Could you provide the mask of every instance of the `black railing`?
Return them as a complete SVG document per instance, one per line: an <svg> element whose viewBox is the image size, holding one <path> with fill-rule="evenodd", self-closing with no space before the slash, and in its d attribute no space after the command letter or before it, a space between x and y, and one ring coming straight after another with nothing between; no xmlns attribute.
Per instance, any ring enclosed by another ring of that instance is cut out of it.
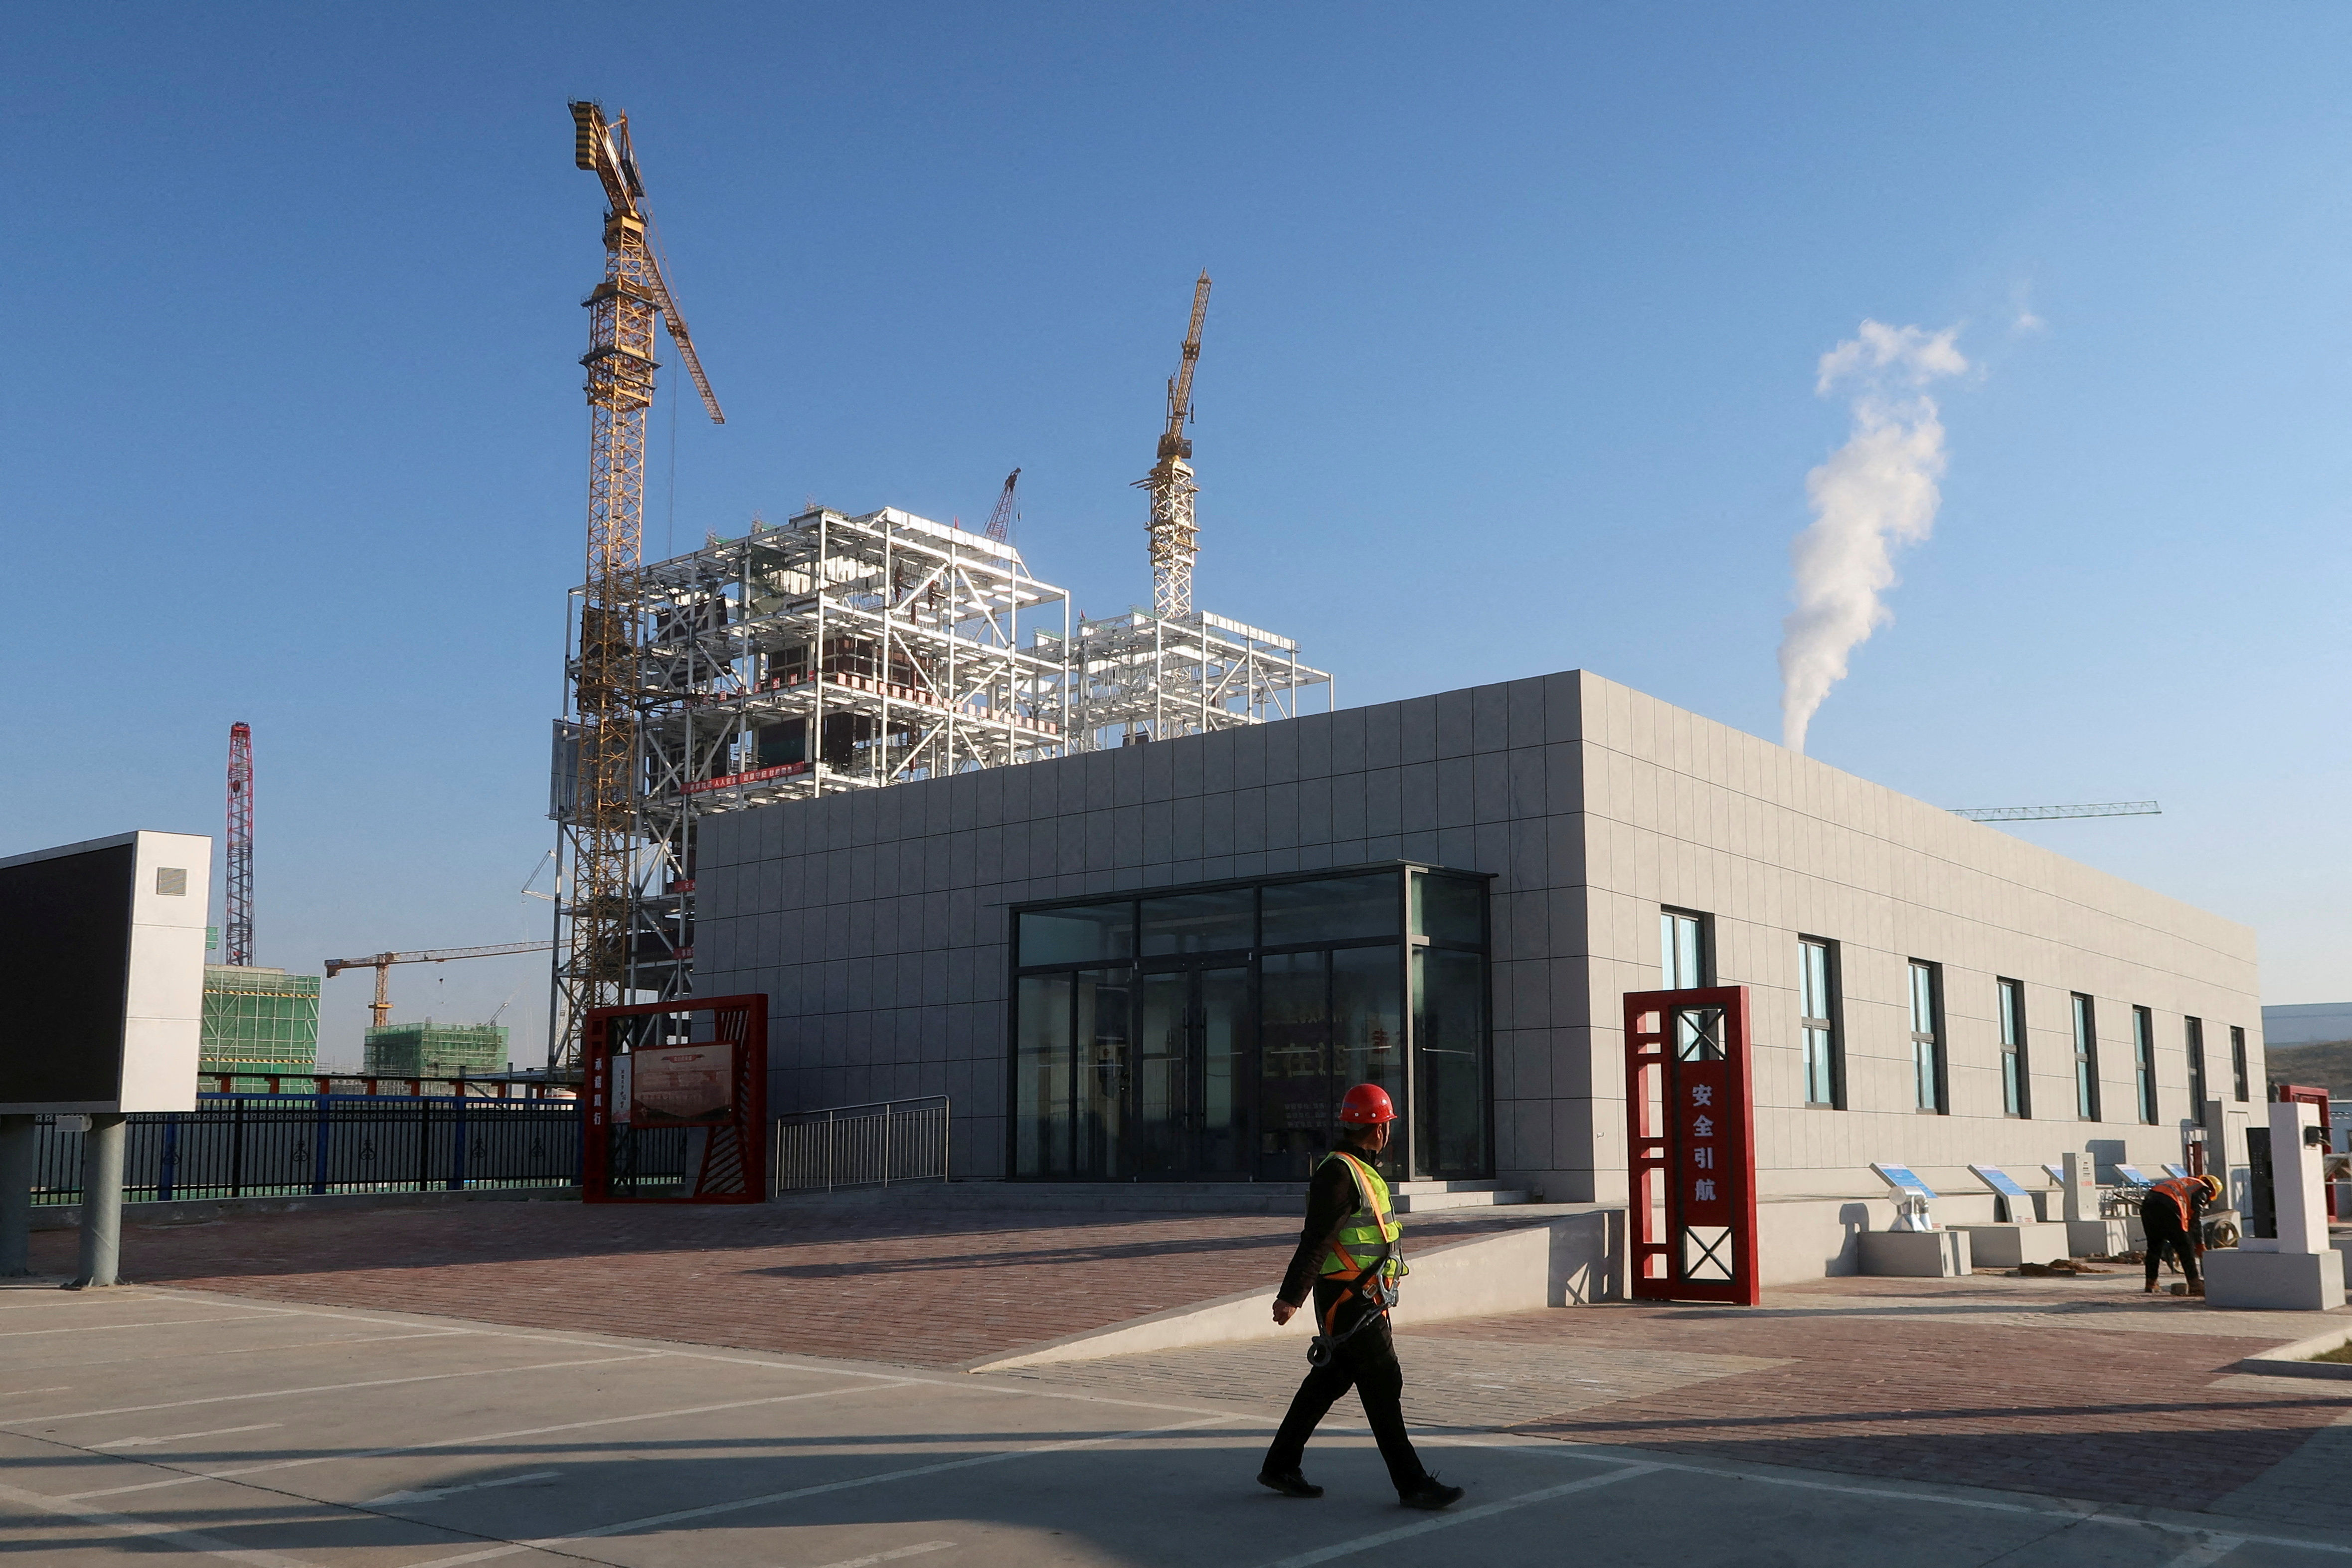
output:
<svg viewBox="0 0 2352 1568"><path fill-rule="evenodd" d="M578 1103L446 1097L205 1095L194 1112L138 1113L127 1117L123 1187L128 1201L575 1186L579 1182L580 1151ZM80 1197L83 1135L77 1117L38 1117L33 1200L36 1205L76 1204Z"/></svg>

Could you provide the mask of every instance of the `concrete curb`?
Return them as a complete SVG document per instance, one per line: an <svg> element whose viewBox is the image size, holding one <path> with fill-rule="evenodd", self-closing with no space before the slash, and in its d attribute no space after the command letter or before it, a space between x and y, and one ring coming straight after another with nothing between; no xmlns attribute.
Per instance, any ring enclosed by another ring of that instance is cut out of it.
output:
<svg viewBox="0 0 2352 1568"><path fill-rule="evenodd" d="M1589 1302L1613 1294L1622 1271L1613 1267L1622 1237L1622 1212L1601 1211L1559 1218L1407 1256L1411 1270L1392 1318L1402 1327L1450 1319ZM975 1373L1204 1345L1309 1335L1311 1312L1303 1312L1284 1327L1273 1324L1270 1286L1165 1311L964 1364L960 1370Z"/></svg>
<svg viewBox="0 0 2352 1568"><path fill-rule="evenodd" d="M2243 1373L2352 1381L2352 1363L2323 1363L2308 1360L2311 1355L2342 1347L2352 1341L2352 1320L2343 1326L2322 1334L2281 1345L2237 1362L2234 1370Z"/></svg>
<svg viewBox="0 0 2352 1568"><path fill-rule="evenodd" d="M429 1207L467 1202L579 1201L582 1190L577 1186L289 1196L281 1197L124 1203L121 1217L126 1225L180 1222L255 1214L352 1211L383 1208ZM32 1228L37 1231L76 1228L80 1224L80 1204L34 1207Z"/></svg>

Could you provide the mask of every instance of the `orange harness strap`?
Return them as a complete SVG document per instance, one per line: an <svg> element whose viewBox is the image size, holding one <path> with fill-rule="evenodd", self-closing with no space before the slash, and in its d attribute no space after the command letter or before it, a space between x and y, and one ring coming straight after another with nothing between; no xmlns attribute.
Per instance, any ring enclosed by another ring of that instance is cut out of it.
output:
<svg viewBox="0 0 2352 1568"><path fill-rule="evenodd" d="M1357 1263L1351 1253L1335 1237L1328 1244L1330 1251L1354 1277L1334 1298L1324 1316L1323 1330L1327 1337L1334 1332L1337 1310L1351 1296L1360 1295L1366 1276L1386 1266L1392 1244L1383 1249L1383 1256L1369 1269ZM1355 1158L1335 1149L1334 1154L1346 1160L1358 1192L1360 1203L1385 1230L1393 1222L1388 1214L1373 1203L1370 1188Z"/></svg>

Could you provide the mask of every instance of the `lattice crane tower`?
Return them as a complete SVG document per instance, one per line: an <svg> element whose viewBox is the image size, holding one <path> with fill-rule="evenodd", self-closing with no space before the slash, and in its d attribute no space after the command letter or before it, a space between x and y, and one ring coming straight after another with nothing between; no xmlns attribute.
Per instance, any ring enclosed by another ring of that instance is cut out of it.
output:
<svg viewBox="0 0 2352 1568"><path fill-rule="evenodd" d="M225 962L239 968L253 967L253 770L250 726L239 721L231 726L226 783L226 833Z"/></svg>
<svg viewBox="0 0 2352 1568"><path fill-rule="evenodd" d="M1211 280L1205 269L1197 280L1188 334L1182 345L1179 372L1169 382L1167 425L1159 442L1156 464L1146 478L1135 483L1150 495L1149 540L1154 587L1154 613L1160 618L1181 619L1192 613L1192 576L1197 555L1197 531L1192 466L1192 443L1182 434L1192 416L1191 389L1200 349Z"/></svg>
<svg viewBox="0 0 2352 1568"><path fill-rule="evenodd" d="M984 529L984 537L999 544L1010 543L1011 526L1015 517L1015 490L1022 470L1016 466L1004 481L1002 491Z"/></svg>
<svg viewBox="0 0 2352 1568"><path fill-rule="evenodd" d="M626 968L635 835L643 507L646 417L656 389L656 319L664 322L714 424L725 422L659 264L625 113L610 118L593 101L572 101L576 164L600 177L608 203L603 231L607 260L603 280L584 302L592 321L585 390L592 414L585 590L571 677L579 761L572 808L563 820L572 868L569 938L557 969L562 1036L553 1056L565 1064L575 1058L584 1010L619 1000Z"/></svg>

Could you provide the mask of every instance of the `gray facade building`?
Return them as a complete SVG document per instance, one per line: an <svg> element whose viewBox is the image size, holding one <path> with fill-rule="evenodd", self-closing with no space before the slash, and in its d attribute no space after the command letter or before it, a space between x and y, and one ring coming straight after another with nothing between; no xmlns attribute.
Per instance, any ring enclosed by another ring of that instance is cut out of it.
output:
<svg viewBox="0 0 2352 1568"><path fill-rule="evenodd" d="M1483 963L1486 1142L1479 1155L1497 1178L1558 1200L1622 1201L1626 1192L1622 993L1706 982L1753 988L1759 1182L1768 1198L1877 1195L1870 1162L1900 1163L1969 1192L1966 1165L2005 1164L2027 1173L2070 1149L2153 1166L2179 1158L2210 1103L2258 1099L2263 1083L2255 946L2250 930L1581 671L713 817L698 846L698 990L770 995L773 1104L780 1111L946 1093L956 1174L1113 1178L1281 1176L1269 1138L1276 1056L1313 1048L1334 1081L1398 1041L1408 1099L1433 1068L1436 1032L1465 1052L1460 986L1424 1008L1412 967L1430 939L1401 906L1393 922L1321 940L1324 998L1278 1013L1274 976L1307 962L1274 917L1276 883L1466 873L1485 891L1483 944L1459 942L1451 971ZM1046 1100L1014 1059L1038 1010L1081 1005L1015 946L1024 907L1081 904L1111 911L1111 947L1047 956L1075 986L1128 989L1113 1029L1053 1011L1074 1042ZM1020 1117L1213 1113L1227 1072L1233 1138L1155 1145L1157 1164L1014 1167ZM1141 894L1255 899L1215 953L1193 953ZM1402 976L1349 1015L1338 977L1346 966ZM1220 985L1255 988L1223 1015L1204 998Z"/></svg>
<svg viewBox="0 0 2352 1568"><path fill-rule="evenodd" d="M2264 1032L2268 1042L2282 1045L2329 1042L2352 1040L2352 1002L2268 1006L2262 1009Z"/></svg>

